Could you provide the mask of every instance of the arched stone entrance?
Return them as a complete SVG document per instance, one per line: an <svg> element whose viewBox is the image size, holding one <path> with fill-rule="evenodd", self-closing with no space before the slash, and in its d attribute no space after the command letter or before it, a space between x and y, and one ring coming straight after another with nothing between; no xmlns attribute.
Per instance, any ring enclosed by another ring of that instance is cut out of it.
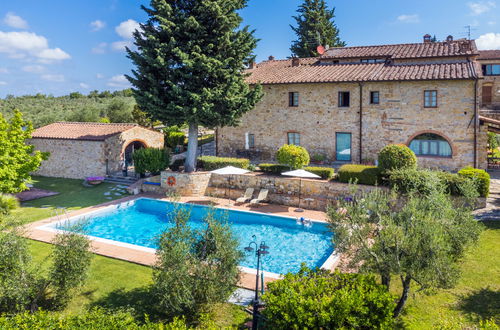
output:
<svg viewBox="0 0 500 330"><path fill-rule="evenodd" d="M133 170L134 165L133 162L133 158L132 156L134 152L138 150L143 148L147 148L147 146L145 142L139 140L136 140L129 142L125 147L122 154L122 163L124 160L127 172L131 170ZM125 170L125 168L122 168L122 170Z"/></svg>

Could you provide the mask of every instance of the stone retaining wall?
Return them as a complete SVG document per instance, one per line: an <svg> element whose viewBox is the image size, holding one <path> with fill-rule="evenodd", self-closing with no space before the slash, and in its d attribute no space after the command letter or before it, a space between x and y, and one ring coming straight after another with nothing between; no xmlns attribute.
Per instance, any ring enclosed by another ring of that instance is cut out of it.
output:
<svg viewBox="0 0 500 330"><path fill-rule="evenodd" d="M204 196L206 192L209 182L211 176L211 172L205 172L183 173L177 172L165 171L161 173L161 187L166 194L177 194L183 196ZM170 186L168 183L168 178L172 178Z"/></svg>

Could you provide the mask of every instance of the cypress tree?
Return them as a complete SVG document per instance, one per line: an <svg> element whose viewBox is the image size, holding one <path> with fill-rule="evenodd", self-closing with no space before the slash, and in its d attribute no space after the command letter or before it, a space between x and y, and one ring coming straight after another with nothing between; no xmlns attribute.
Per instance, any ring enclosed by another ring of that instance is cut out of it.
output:
<svg viewBox="0 0 500 330"><path fill-rule="evenodd" d="M262 96L261 86L250 88L245 81L245 65L254 59L253 53L257 40L247 26L240 29L242 20L237 11L245 8L248 0L152 0L149 8L142 6L149 18L134 34L136 50L127 49L128 56L136 67L127 78L132 83L134 96L141 109L149 114L153 120L158 120L167 125L189 124L188 149L185 168L188 173L195 170L198 130L199 125L211 128L219 126L233 126L238 124L238 119L246 112L252 109Z"/></svg>
<svg viewBox="0 0 500 330"><path fill-rule="evenodd" d="M314 57L319 55L316 47L320 45L334 47L343 47L347 44L339 39L339 30L334 22L335 12L335 8L329 9L325 0L304 0L297 11L299 15L292 17L295 19L297 26L290 26L297 36L297 40L293 41L290 50L295 56L302 57Z"/></svg>

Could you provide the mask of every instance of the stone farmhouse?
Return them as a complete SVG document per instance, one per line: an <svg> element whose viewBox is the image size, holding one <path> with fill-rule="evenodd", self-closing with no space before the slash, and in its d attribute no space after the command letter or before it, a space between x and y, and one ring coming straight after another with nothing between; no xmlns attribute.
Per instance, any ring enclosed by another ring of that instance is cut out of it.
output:
<svg viewBox="0 0 500 330"><path fill-rule="evenodd" d="M43 176L78 179L95 176L104 176L122 171L122 160L126 160L130 165L132 161L131 156L134 150L146 147L162 148L164 143L164 135L160 132L133 124L115 124L68 122L58 122L37 129L32 135L30 142L38 150L51 153L48 160L44 161L39 169L35 174Z"/></svg>
<svg viewBox="0 0 500 330"><path fill-rule="evenodd" d="M431 42L431 36L426 34L422 43L332 48L317 58L294 58L278 61L273 58L258 64L251 64L248 70L248 84L263 84L264 96L253 110L243 116L239 127L224 127L217 130L217 155L239 155L262 161L272 160L279 147L285 143L301 145L312 155L322 155L328 162L343 163L374 163L381 148L388 144L396 143L408 145L417 155L421 166L454 170L470 165L481 168L487 168L487 131L498 129L500 122L491 116L481 113L481 106L496 106L500 103L499 77L493 77L490 73L498 75L498 66L490 67L490 63L500 63L499 52L479 52L473 40L454 40L450 35L445 42Z"/></svg>

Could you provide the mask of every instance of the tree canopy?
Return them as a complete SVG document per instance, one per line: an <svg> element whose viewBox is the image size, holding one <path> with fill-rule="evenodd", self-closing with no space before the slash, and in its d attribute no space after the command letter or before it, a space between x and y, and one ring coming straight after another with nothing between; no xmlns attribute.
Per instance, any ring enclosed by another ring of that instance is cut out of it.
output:
<svg viewBox="0 0 500 330"><path fill-rule="evenodd" d="M335 8L329 9L325 0L304 0L297 10L298 15L293 17L296 22L296 26L291 26L292 30L296 33L297 39L293 41L290 50L295 56L302 57L314 57L319 55L317 51L317 46L343 47L347 44L339 38L339 31L334 21L335 15Z"/></svg>
<svg viewBox="0 0 500 330"><path fill-rule="evenodd" d="M136 101L142 110L150 114L153 120L158 120L167 125L176 125L189 124L188 154L186 161L186 171L194 171L196 157L198 125L210 127L238 125L238 119L246 112L252 109L262 95L260 86L251 87L245 83L245 65L255 58L252 54L257 41L248 27L239 28L242 20L238 12L246 6L247 0L215 0L199 1L181 0L177 1L153 0L150 8L142 7L150 18L134 33L135 43L138 50L127 50L128 56L136 67L128 78L134 87L133 91Z"/></svg>
<svg viewBox="0 0 500 330"><path fill-rule="evenodd" d="M5 193L16 193L27 189L26 183L31 179L30 174L38 169L44 159L48 158L48 154L33 150L35 146L25 143L31 136L33 129L32 125L29 121L25 121L19 111L15 111L14 115L9 122L0 113L0 192Z"/></svg>

